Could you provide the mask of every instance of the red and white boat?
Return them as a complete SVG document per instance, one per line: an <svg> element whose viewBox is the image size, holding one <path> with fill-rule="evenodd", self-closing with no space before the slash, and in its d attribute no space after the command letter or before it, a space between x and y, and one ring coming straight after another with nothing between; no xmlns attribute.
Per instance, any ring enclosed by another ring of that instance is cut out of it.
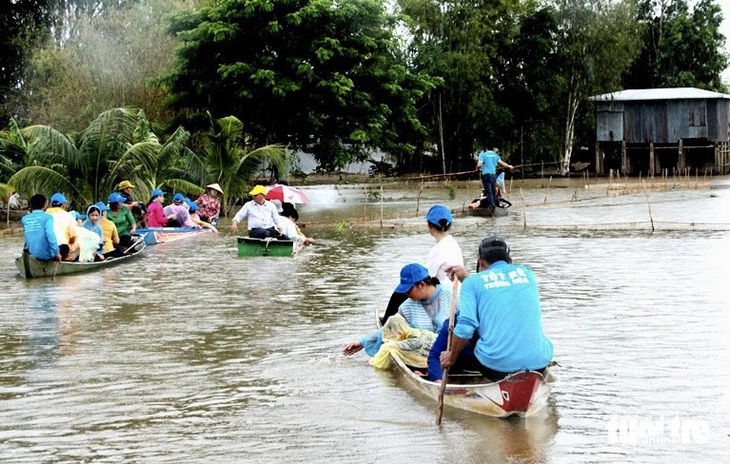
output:
<svg viewBox="0 0 730 464"><path fill-rule="evenodd" d="M515 373L499 381L494 382L480 375L465 374L449 375L449 382L446 387L444 397L445 405L489 416L504 418L512 416L527 417L536 413L545 407L552 388L546 377L551 377L546 369L545 374L535 371L526 371ZM395 353L391 356L398 371L408 382L415 389L437 401L439 395L440 383L430 381L417 374ZM378 316L377 321L379 326L380 320Z"/></svg>

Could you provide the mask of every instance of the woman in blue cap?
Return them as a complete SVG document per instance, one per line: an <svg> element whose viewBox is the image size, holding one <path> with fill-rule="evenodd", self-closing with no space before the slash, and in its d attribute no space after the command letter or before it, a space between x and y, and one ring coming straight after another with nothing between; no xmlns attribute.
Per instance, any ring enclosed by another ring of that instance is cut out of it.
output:
<svg viewBox="0 0 730 464"><path fill-rule="evenodd" d="M169 220L175 220L175 215L173 214L165 215L162 205L164 201L164 192L160 189L156 189L152 191L150 201L147 207L147 211L145 214L145 220L147 227L154 228L164 227L167 226Z"/></svg>
<svg viewBox="0 0 730 464"><path fill-rule="evenodd" d="M445 272L446 267L456 265L464 266L463 255L459 245L451 235L449 230L453 222L453 218L449 209L445 205L435 204L429 208L426 218L428 230L437 242L429 252L426 262L426 267L430 276L437 278L439 283L449 287L453 284ZM401 304L407 299L406 295L396 290L391 296L383 319L383 323L396 313Z"/></svg>
<svg viewBox="0 0 730 464"><path fill-rule="evenodd" d="M444 322L450 318L451 287L442 285L433 277L429 275L429 271L423 266L413 262L403 267L400 274L400 282L395 291L406 295L407 299L399 306L397 314L403 317L410 327L433 333L435 338L435 334ZM375 356L383 342L382 338L383 328L349 344L343 350L343 355L348 356L364 349L369 356ZM384 329L396 322L399 318L394 317L393 321L385 322ZM425 351L428 352L429 345Z"/></svg>
<svg viewBox="0 0 730 464"><path fill-rule="evenodd" d="M136 221L129 208L124 203L124 198L120 194L115 192L110 195L108 199L110 209L107 213L107 219L113 222L116 226L120 241L121 247L127 248L132 245L133 241L131 236L136 232Z"/></svg>

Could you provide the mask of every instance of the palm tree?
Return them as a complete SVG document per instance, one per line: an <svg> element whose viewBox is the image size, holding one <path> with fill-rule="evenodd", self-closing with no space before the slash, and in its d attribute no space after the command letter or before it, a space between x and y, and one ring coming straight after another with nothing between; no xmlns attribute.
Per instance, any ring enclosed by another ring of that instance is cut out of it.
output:
<svg viewBox="0 0 730 464"><path fill-rule="evenodd" d="M200 164L208 167L208 181L220 183L224 192L222 204L226 206L234 204L238 199L248 196L248 192L257 173L266 167L272 168L283 175L293 158L283 145L268 145L256 148L246 146L242 122L234 116L215 119L208 113L212 128L206 133L206 140L204 148L204 160L200 160Z"/></svg>
<svg viewBox="0 0 730 464"><path fill-rule="evenodd" d="M168 177L174 164L183 165L193 154L186 146L190 134L180 126L163 144L151 129L143 111L132 108L115 108L102 113L79 135L65 135L48 126L34 125L19 130L21 137L14 140L15 144L23 149L23 167L13 174L8 183L14 189L29 193L62 191L82 206L107 198L121 180L128 180L135 184L135 196L144 199L149 198L151 190L166 184L193 194L203 192L192 173L188 171L178 172L181 177Z"/></svg>

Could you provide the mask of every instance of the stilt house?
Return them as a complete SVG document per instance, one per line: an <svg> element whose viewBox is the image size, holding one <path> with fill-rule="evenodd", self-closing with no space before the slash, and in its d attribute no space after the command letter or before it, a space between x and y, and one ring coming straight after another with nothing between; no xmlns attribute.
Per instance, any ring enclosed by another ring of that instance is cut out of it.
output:
<svg viewBox="0 0 730 464"><path fill-rule="evenodd" d="M596 155L596 173L606 173L610 169L619 170L624 174L653 174L681 172L718 173L730 172L730 95L693 88L663 88L627 90L589 97L595 103L597 128Z"/></svg>

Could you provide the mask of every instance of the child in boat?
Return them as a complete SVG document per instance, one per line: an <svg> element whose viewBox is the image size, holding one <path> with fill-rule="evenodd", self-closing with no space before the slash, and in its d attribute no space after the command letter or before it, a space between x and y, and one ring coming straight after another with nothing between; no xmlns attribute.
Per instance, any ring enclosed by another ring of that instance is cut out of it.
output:
<svg viewBox="0 0 730 464"><path fill-rule="evenodd" d="M282 221L282 227L285 235L296 241L305 245L315 244L315 240L312 238L304 235L296 222L299 218L299 214L292 204L287 202L282 203L278 200L270 200L276 205L278 201L281 205L280 216L280 221Z"/></svg>
<svg viewBox="0 0 730 464"><path fill-rule="evenodd" d="M95 261L101 261L105 260L103 253L104 247L104 234L100 224L102 217L102 210L95 204L88 207L85 220L82 224L82 228L96 235L96 240L95 244L89 236L89 246L92 247L93 259ZM88 254L85 245L86 240L82 240L82 247L81 256L84 257ZM85 259L79 259L83 261Z"/></svg>
<svg viewBox="0 0 730 464"><path fill-rule="evenodd" d="M431 346L436 337L436 333L443 323L449 319L451 298L451 287L440 285L437 278L429 276L429 270L416 262L403 267L401 271L401 280L395 291L407 295L408 299L401 304L397 314L387 320L383 328L348 344L343 351L344 356L348 356L364 349L369 356L373 357L371 364L385 369L389 364L390 353L395 350L412 366L422 368L427 367L427 356Z"/></svg>
<svg viewBox="0 0 730 464"><path fill-rule="evenodd" d="M436 277L443 286L453 286L445 271L446 267L454 265L464 265L463 255L459 245L449 232L453 219L450 210L445 206L436 204L431 206L426 216L426 221L429 233L437 241L429 252L427 259L427 268L430 276ZM383 322L396 313L401 304L408 298L405 294L400 293L396 290L391 296L383 318Z"/></svg>
<svg viewBox="0 0 730 464"><path fill-rule="evenodd" d="M199 207L197 203L191 201L187 204L190 208L189 214L190 216L190 220L197 226L201 228L205 228L213 230L215 232L217 232L217 229L209 223L201 220L198 214Z"/></svg>

